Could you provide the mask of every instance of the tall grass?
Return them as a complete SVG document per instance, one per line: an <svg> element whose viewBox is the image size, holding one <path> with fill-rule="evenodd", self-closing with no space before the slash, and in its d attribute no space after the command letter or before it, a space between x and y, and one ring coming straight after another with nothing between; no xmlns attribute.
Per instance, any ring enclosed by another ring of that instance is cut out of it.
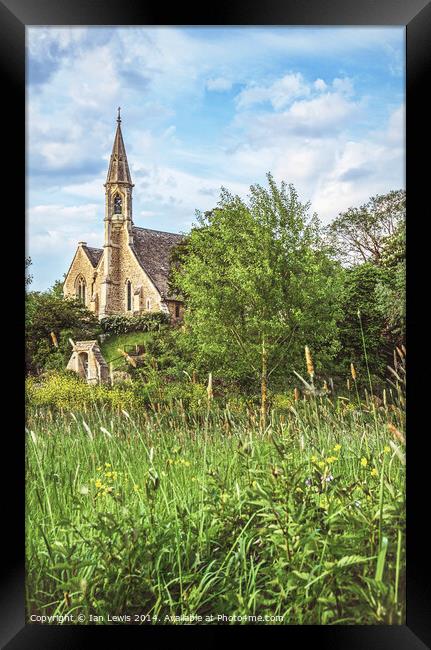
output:
<svg viewBox="0 0 431 650"><path fill-rule="evenodd" d="M264 622L271 624L402 624L405 616L404 589L404 476L402 442L392 432L403 433L404 417L395 386L392 397L377 407L374 402L324 396L295 400L283 411L273 409L265 433L259 433L259 410L221 408L211 399L204 413L185 412L181 402L139 410L116 412L92 405L74 413L29 405L27 423L27 482L26 497L27 615L74 615L82 615L87 623L106 623L115 616L131 617L116 622L165 624L185 621L185 617L202 616L201 623Z"/></svg>

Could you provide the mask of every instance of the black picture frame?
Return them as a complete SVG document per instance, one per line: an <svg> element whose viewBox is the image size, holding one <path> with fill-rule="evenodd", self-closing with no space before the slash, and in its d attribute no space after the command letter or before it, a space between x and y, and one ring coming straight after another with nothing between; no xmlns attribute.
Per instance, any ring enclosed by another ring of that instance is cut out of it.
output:
<svg viewBox="0 0 431 650"><path fill-rule="evenodd" d="M427 279L428 239L422 234L428 212L429 161L421 162L421 153L429 154L428 103L426 95L429 84L431 28L431 4L424 0L315 0L235 3L222 0L210 6L188 8L182 4L172 10L157 4L139 3L135 0L74 0L0 0L0 64L3 83L2 156L5 169L2 177L14 198L12 215L6 210L3 225L14 245L5 247L14 251L8 262L8 277L17 278L17 290L9 293L5 335L11 337L11 313L14 345L5 345L7 380L2 393L4 408L13 413L12 424L3 430L6 464L12 473L3 495L3 561L4 575L1 586L1 609L0 642L7 649L86 648L100 642L100 636L109 633L110 641L126 644L125 635L139 633L139 643L151 645L172 638L172 642L181 645L191 640L216 647L227 633L238 640L250 631L255 641L278 642L293 646L314 642L321 647L380 650L401 648L411 650L429 647L431 639L429 616L430 588L425 574L429 560L426 508L428 459L424 451L424 439L428 434L427 418L426 345L425 289L420 288L420 279ZM134 25L406 25L407 61L407 157L406 176L407 198L407 348L409 355L408 415L407 529L407 624L403 626L345 626L221 627L201 628L189 626L170 628L80 627L24 625L24 422L22 368L17 361L17 332L24 324L24 303L22 299L23 253L18 251L25 241L25 187L23 170L25 161L25 28L32 25Z"/></svg>

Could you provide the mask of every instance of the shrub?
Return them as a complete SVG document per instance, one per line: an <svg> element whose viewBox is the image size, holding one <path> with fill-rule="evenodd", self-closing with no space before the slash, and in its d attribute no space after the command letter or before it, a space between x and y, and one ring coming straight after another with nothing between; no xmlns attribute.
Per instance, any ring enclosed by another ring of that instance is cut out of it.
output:
<svg viewBox="0 0 431 650"><path fill-rule="evenodd" d="M162 312L151 313L134 316L114 315L103 318L100 322L101 329L104 333L113 334L122 334L140 331L144 332L160 330L163 325L169 324L170 320L168 315Z"/></svg>
<svg viewBox="0 0 431 650"><path fill-rule="evenodd" d="M144 405L144 395L138 391L127 385L119 385L111 387L106 385L91 386L73 372L57 372L53 371L45 374L41 378L27 377L26 382L26 398L27 404L40 407L47 407L55 409L82 409L82 407L94 405L117 409L137 408Z"/></svg>
<svg viewBox="0 0 431 650"><path fill-rule="evenodd" d="M86 309L79 301L59 295L58 286L46 292L29 292L26 297L26 333L25 350L27 371L32 374L37 374L48 369L60 369L66 365L71 353L69 338L76 340L82 340L95 339L100 331L99 323L94 314Z"/></svg>
<svg viewBox="0 0 431 650"><path fill-rule="evenodd" d="M295 401L293 395L288 395L284 393L278 393L273 396L272 403L273 408L281 412L289 412Z"/></svg>

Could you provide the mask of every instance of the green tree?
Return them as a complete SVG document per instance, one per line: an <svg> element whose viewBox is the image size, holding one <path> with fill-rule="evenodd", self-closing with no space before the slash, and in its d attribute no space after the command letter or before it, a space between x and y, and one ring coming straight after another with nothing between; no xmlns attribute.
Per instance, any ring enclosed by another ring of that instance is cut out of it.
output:
<svg viewBox="0 0 431 650"><path fill-rule="evenodd" d="M401 222L391 237L387 238L382 253L381 266L384 271L384 275L375 290L378 308L385 321L385 334L392 346L404 344L405 339L405 306L406 284L406 271L405 248L406 244L405 231L405 223Z"/></svg>
<svg viewBox="0 0 431 650"><path fill-rule="evenodd" d="M172 283L185 299L185 326L199 359L205 362L211 370L233 377L249 377L260 382L261 406L261 426L266 425L268 382L277 372L285 375L302 363L304 343L310 345L322 364L337 350L336 326L340 275L338 265L330 260L320 239L317 218L308 216L309 204L301 204L293 186L282 183L280 189L268 173L268 189L255 185L251 187L247 203L223 189L217 208L206 214L197 213L198 222L177 254Z"/></svg>
<svg viewBox="0 0 431 650"><path fill-rule="evenodd" d="M31 257L26 257L25 260L25 284L26 286L30 285L33 279L32 275L28 273L28 270L32 263Z"/></svg>
<svg viewBox="0 0 431 650"><path fill-rule="evenodd" d="M56 283L52 289L45 292L29 292L26 297L26 311L25 315L26 329L26 341L25 346L27 371L31 373L38 373L43 370L55 368L59 369L64 368L71 350L68 338L75 339L94 339L100 332L99 323L94 314L90 312L77 300L63 297Z"/></svg>
<svg viewBox="0 0 431 650"><path fill-rule="evenodd" d="M383 377L386 367L387 350L384 335L384 319L379 308L375 291L377 286L384 280L385 274L384 270L369 262L345 270L342 295L343 301L342 309L343 315L339 323L339 331L341 347L338 359L340 372L347 375L351 361L353 362L358 372L358 381L366 380L366 368L361 329L362 324L370 373L377 379ZM361 317L361 324L358 317L358 309Z"/></svg>
<svg viewBox="0 0 431 650"><path fill-rule="evenodd" d="M399 190L373 197L366 203L357 208L350 208L346 211L338 215L326 229L326 235L336 255L343 263L352 264L370 262L377 264L381 263L387 239L393 237L399 227L405 220L405 190Z"/></svg>

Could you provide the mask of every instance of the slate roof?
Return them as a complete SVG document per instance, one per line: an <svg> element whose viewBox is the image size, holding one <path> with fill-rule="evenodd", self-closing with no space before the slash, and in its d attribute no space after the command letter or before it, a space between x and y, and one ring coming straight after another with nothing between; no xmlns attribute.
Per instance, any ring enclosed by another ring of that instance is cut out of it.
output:
<svg viewBox="0 0 431 650"><path fill-rule="evenodd" d="M89 247L85 245L85 246L82 247L86 253L89 258L91 263L92 263L93 267L96 267L99 262L101 257L103 253L103 249Z"/></svg>
<svg viewBox="0 0 431 650"><path fill-rule="evenodd" d="M174 299L182 299L169 294L168 279L170 268L170 255L172 248L182 240L183 236L179 234L160 231L134 226L132 226L134 244L133 249L140 264L143 269L148 275L160 293L167 298ZM91 247L84 245L83 248L94 268L96 268L103 254L103 249Z"/></svg>
<svg viewBox="0 0 431 650"><path fill-rule="evenodd" d="M168 279L170 268L170 255L172 248L182 240L183 236L179 234L164 232L140 227L132 226L135 252L140 264L147 273L161 294L164 294L166 298L176 299L176 297L169 294L168 285Z"/></svg>

